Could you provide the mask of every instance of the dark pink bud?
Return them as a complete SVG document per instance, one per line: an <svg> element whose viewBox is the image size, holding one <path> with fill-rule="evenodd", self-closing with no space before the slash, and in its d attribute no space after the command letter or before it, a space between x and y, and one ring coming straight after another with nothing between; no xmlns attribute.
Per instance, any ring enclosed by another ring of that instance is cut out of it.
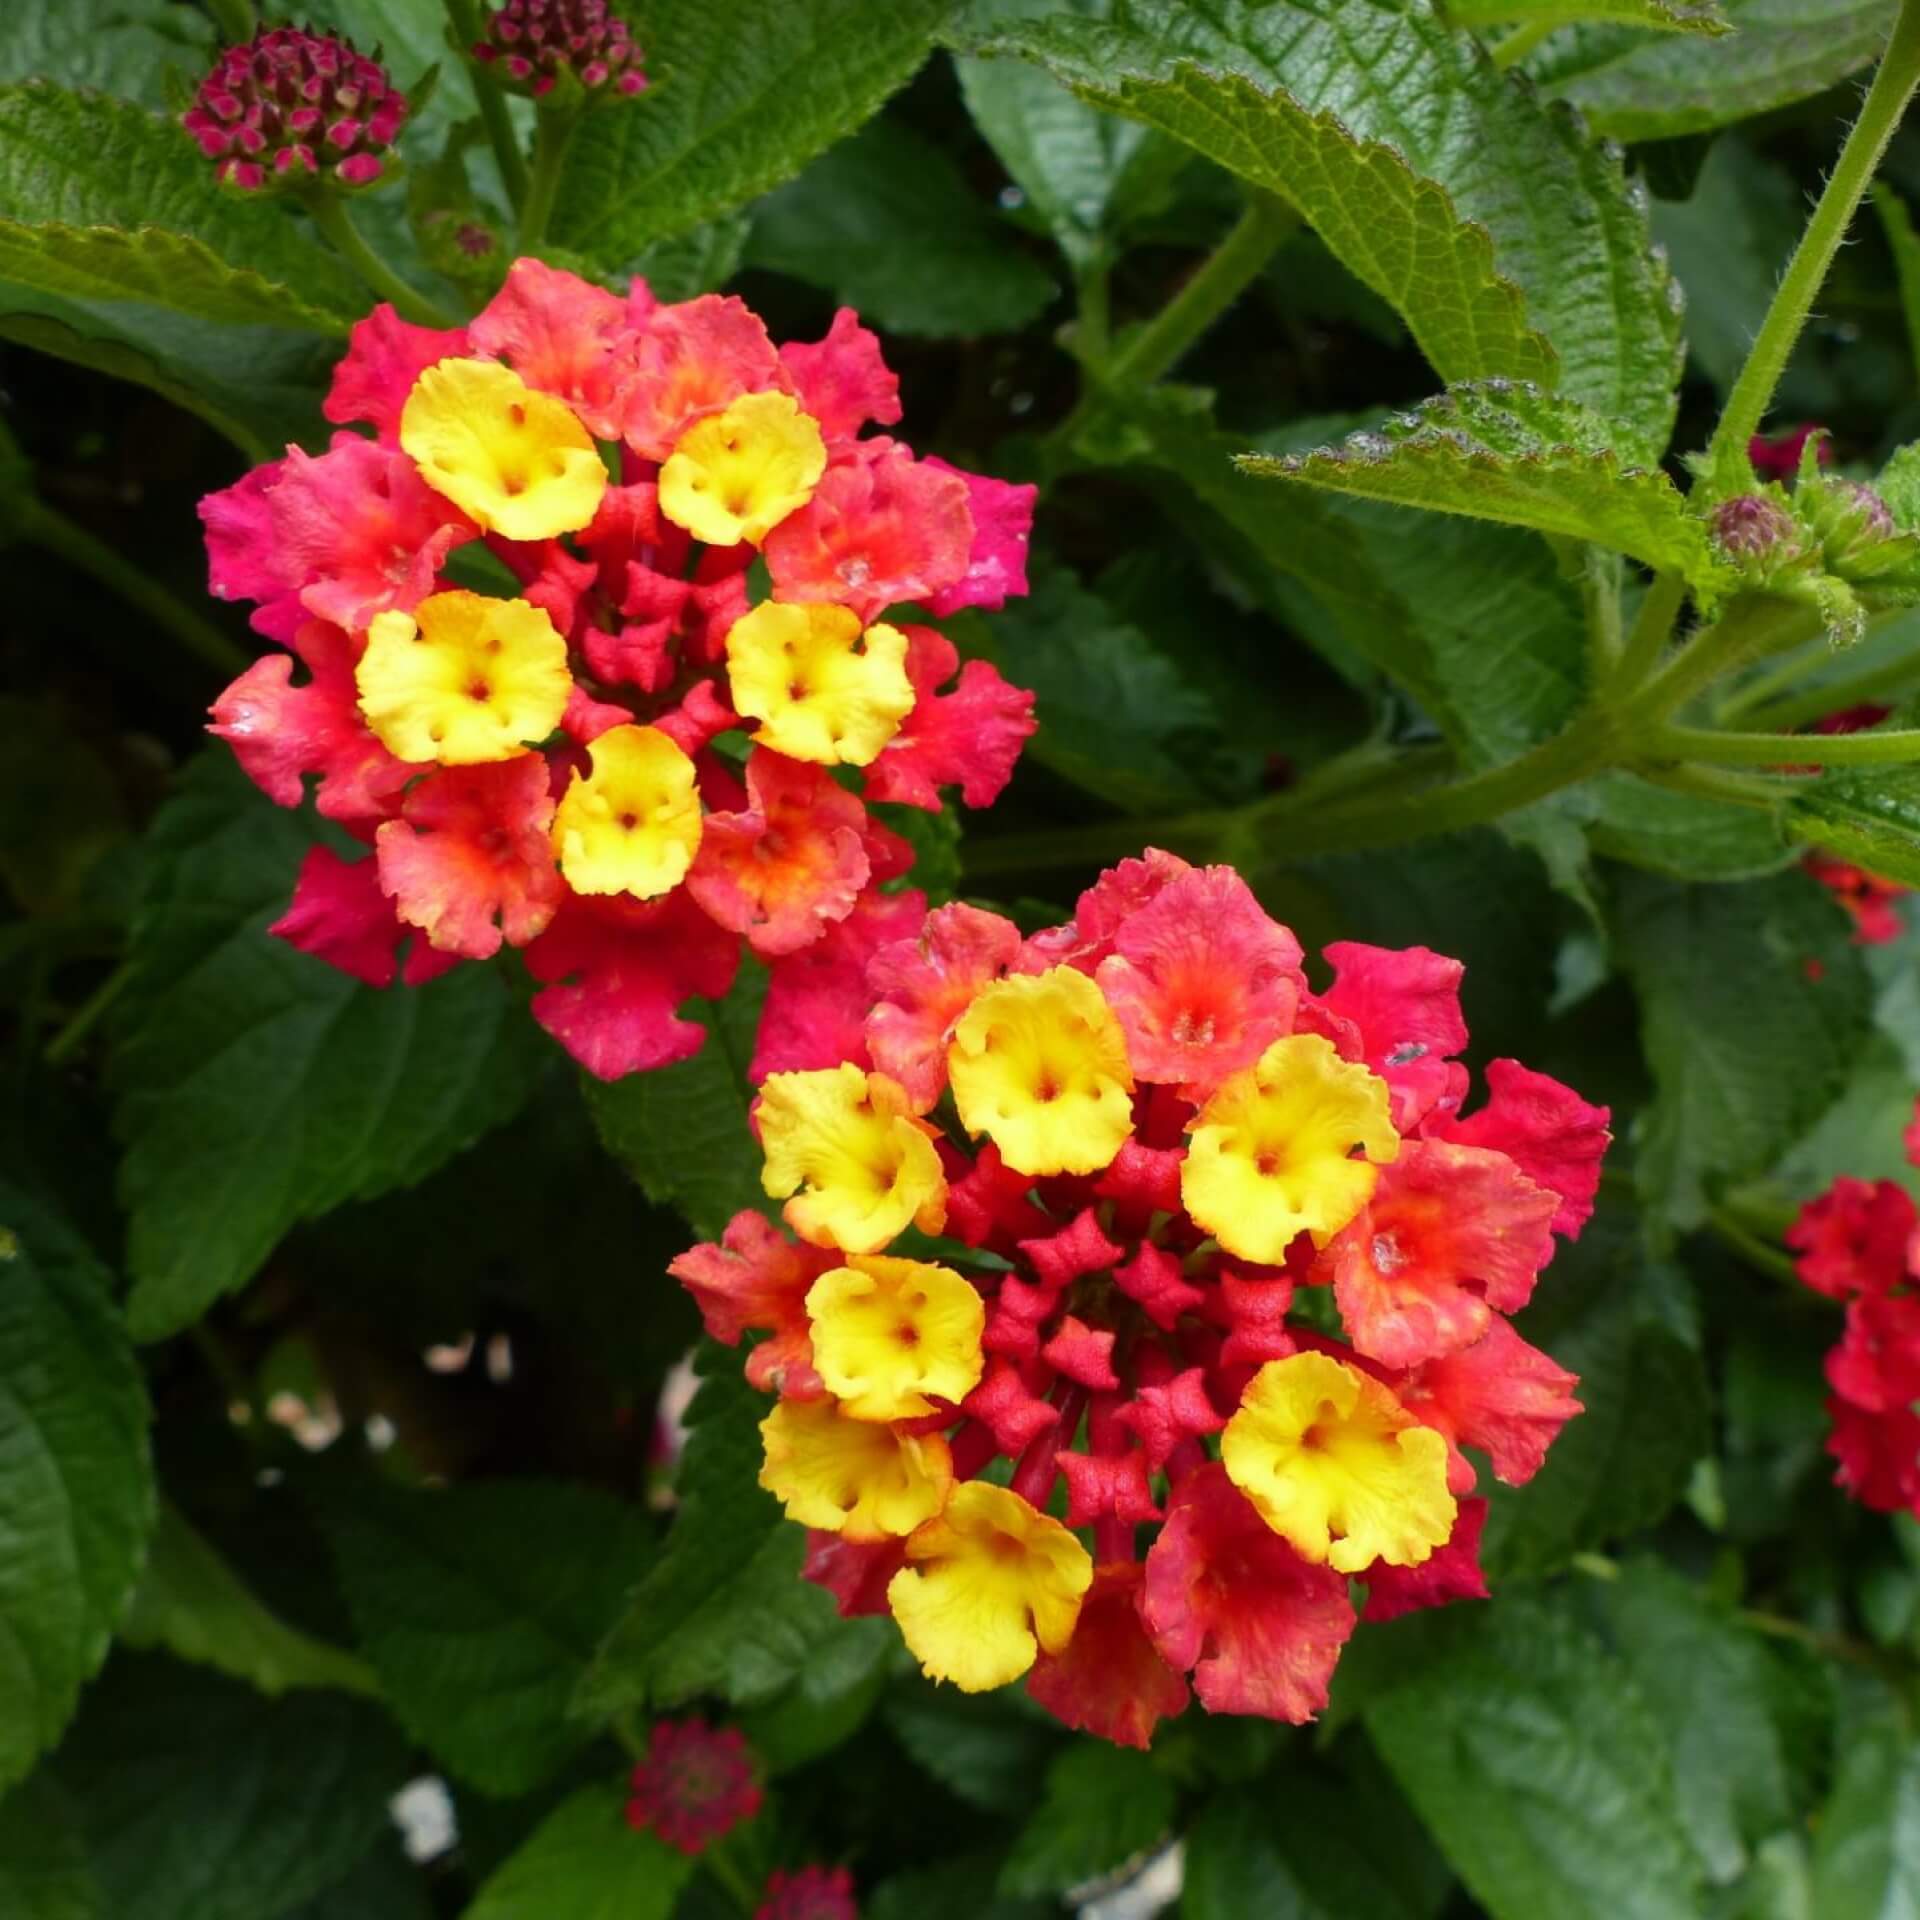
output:
<svg viewBox="0 0 1920 1920"><path fill-rule="evenodd" d="M1744 495L1728 499L1715 508L1711 523L1716 541L1724 552L1740 560L1753 561L1786 557L1798 547L1797 532L1793 518L1781 505L1757 495Z"/></svg>

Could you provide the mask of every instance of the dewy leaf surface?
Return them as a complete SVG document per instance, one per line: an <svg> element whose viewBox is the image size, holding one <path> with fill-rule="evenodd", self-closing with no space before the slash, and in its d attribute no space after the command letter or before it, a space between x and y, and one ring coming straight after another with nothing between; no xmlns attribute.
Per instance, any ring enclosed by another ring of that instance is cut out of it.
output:
<svg viewBox="0 0 1920 1920"><path fill-rule="evenodd" d="M1252 474L1365 498L1486 519L1600 545L1630 555L1657 570L1678 571L1708 597L1729 573L1713 551L1705 526L1688 511L1684 498L1661 469L1624 464L1612 447L1609 424L1586 409L1532 387L1489 382L1464 386L1384 422L1380 431L1355 434L1339 446L1280 456L1243 454L1239 464Z"/></svg>
<svg viewBox="0 0 1920 1920"><path fill-rule="evenodd" d="M0 1258L0 1598L0 1790L21 1777L61 1733L84 1683L96 1672L136 1578L154 1512L146 1396L124 1327L112 1303L110 1278L81 1241L19 1188L0 1181L0 1224L11 1236L9 1257Z"/></svg>
<svg viewBox="0 0 1920 1920"><path fill-rule="evenodd" d="M1920 770L1910 766L1833 771L1797 787L1786 805L1786 830L1795 840L1826 850L1881 877L1910 886L1920 886Z"/></svg>
<svg viewBox="0 0 1920 1920"><path fill-rule="evenodd" d="M1644 196L1627 182L1619 154L1591 142L1575 117L1543 107L1523 85L1497 73L1469 39L1447 28L1426 0L1141 1L1114 25L1063 18L1013 29L997 43L1040 59L1084 96L1160 128L1297 206L1347 267L1399 310L1435 367L1448 382L1503 375L1553 386L1626 428L1635 458L1653 458L1671 429L1679 340L1678 304L1662 261L1650 249Z"/></svg>
<svg viewBox="0 0 1920 1920"><path fill-rule="evenodd" d="M1626 27L1587 27L1529 64L1547 94L1580 107L1596 132L1626 141L1658 140L1713 130L1818 94L1869 65L1884 48L1895 14L1895 0L1723 0L1734 34L1723 38L1652 38Z"/></svg>
<svg viewBox="0 0 1920 1920"><path fill-rule="evenodd" d="M919 67L953 0L751 0L666 0L648 9L640 34L653 83L639 108L590 116L572 150L553 217L554 242L616 266L651 242L683 232L792 178L813 157L863 124Z"/></svg>
<svg viewBox="0 0 1920 1920"><path fill-rule="evenodd" d="M67 92L38 81L0 89L0 276L69 297L143 300L205 319L273 323L336 331L371 304L369 296L284 204L222 193L204 156L177 126L135 105L96 94Z"/></svg>
<svg viewBox="0 0 1920 1920"><path fill-rule="evenodd" d="M220 755L209 754L188 771L149 834L150 884L136 915L137 970L119 1011L112 1064L123 1200L131 1211L127 1256L134 1284L128 1315L136 1339L156 1339L189 1323L218 1296L245 1283L289 1228L343 1203L414 1183L520 1105L545 1046L495 968L465 967L423 989L371 990L264 933L283 910L312 834L307 816L274 808Z"/></svg>

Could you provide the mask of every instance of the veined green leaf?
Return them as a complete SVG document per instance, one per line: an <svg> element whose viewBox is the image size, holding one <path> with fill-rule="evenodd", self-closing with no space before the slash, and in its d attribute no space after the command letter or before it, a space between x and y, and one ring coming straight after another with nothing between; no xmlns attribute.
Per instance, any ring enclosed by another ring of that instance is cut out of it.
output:
<svg viewBox="0 0 1920 1920"><path fill-rule="evenodd" d="M1281 456L1243 454L1238 463L1249 473L1381 501L1493 520L1600 545L1633 556L1656 570L1680 571L1708 599L1732 573L1716 556L1705 528L1663 470L1622 462L1610 424L1583 407L1529 386L1497 381L1461 386L1409 413L1390 417L1381 431L1356 434L1338 447Z"/></svg>
<svg viewBox="0 0 1920 1920"><path fill-rule="evenodd" d="M131 103L31 82L0 91L0 277L69 297L146 301L205 319L274 324L338 331L371 303L356 281L285 205L220 192L209 164L179 127Z"/></svg>
<svg viewBox="0 0 1920 1920"><path fill-rule="evenodd" d="M792 177L812 158L862 124L918 68L953 0L902 0L878 9L862 0L665 0L647 9L643 36L652 84L641 110L592 114L573 144L553 217L552 237L558 244L610 264L724 213Z"/></svg>
<svg viewBox="0 0 1920 1920"><path fill-rule="evenodd" d="M1832 1797L1820 1818L1814 1863L1812 1909L1823 1920L1893 1920L1920 1907L1920 1748L1893 1726L1877 1726L1849 1747L1842 1761Z"/></svg>
<svg viewBox="0 0 1920 1920"><path fill-rule="evenodd" d="M1663 264L1650 249L1644 200L1628 186L1618 154L1591 143L1576 119L1552 112L1490 66L1470 41L1446 28L1427 0L1181 0L1141 0L1112 25L1065 17L1013 27L992 45L1039 59L1083 96L1159 128L1296 206L1348 268L1398 310L1445 381L1511 377L1557 388L1621 425L1632 459L1657 457L1670 431L1679 347L1677 301Z"/></svg>
<svg viewBox="0 0 1920 1920"><path fill-rule="evenodd" d="M1824 849L1881 877L1910 886L1920 886L1920 767L1896 766L1832 771L1815 780L1797 784L1785 807L1785 827L1793 840Z"/></svg>
<svg viewBox="0 0 1920 1920"><path fill-rule="evenodd" d="M216 42L212 24L201 12L162 0L62 0L56 5L18 5L0 12L0 83L39 78L70 87L93 87L158 108L167 105L166 83L170 66L178 76L196 75L209 64Z"/></svg>
<svg viewBox="0 0 1920 1920"><path fill-rule="evenodd" d="M1049 1767L1042 1799L1014 1842L1001 1877L1002 1890L1012 1894L1059 1893L1110 1871L1159 1842L1174 1816L1174 1783L1146 1754L1088 1741L1065 1749Z"/></svg>
<svg viewBox="0 0 1920 1920"><path fill-rule="evenodd" d="M462 1920L668 1920L680 1891L695 1870L696 1861L649 1832L635 1831L625 1822L623 1793L617 1781L582 1787L561 1804L484 1884Z"/></svg>
<svg viewBox="0 0 1920 1920"><path fill-rule="evenodd" d="M1558 25L1599 22L1653 29L1718 35L1727 33L1731 28L1717 0L1442 0L1443 9L1453 25L1467 29L1538 23Z"/></svg>
<svg viewBox="0 0 1920 1920"><path fill-rule="evenodd" d="M1722 0L1733 34L1723 39L1658 37L1627 27L1583 28L1527 65L1547 93L1579 107L1597 132L1625 141L1661 140L1726 126L1815 95L1869 65L1884 48L1896 11L1895 0Z"/></svg>

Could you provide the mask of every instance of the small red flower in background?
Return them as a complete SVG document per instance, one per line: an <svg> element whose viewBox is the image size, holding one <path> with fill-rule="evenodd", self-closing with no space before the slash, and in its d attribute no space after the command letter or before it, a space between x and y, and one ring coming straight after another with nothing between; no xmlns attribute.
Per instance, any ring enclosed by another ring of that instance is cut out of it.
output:
<svg viewBox="0 0 1920 1920"><path fill-rule="evenodd" d="M1831 440L1817 423L1807 423L1775 435L1755 435L1748 442L1748 456L1755 470L1764 478L1786 482L1797 477L1808 440L1816 434L1823 434L1819 447L1818 460L1823 467L1831 464L1833 457Z"/></svg>
<svg viewBox="0 0 1920 1920"><path fill-rule="evenodd" d="M1032 698L928 626L884 617L909 597L937 617L1022 594L1034 489L962 472L865 428L899 420L897 385L874 336L843 308L822 341L776 347L759 318L735 297L661 304L637 278L624 297L525 258L468 327L435 332L379 308L355 327L323 408L342 430L318 456L292 449L202 502L213 594L256 602L252 625L275 644L214 702L212 728L272 800L297 806L311 779L318 809L369 849L360 860L310 859L275 934L370 983L414 982L507 945L525 950L536 1018L588 1071L608 1079L686 1059L705 1037L679 1006L727 993L744 946L773 963L763 1057L791 1047L797 983L830 980L893 914L921 912L921 896L882 892L911 866L911 848L871 811L881 801L937 812L952 787L970 807L997 799L1033 726ZM468 590L447 576L484 548L518 585L512 598ZM749 736L746 758L714 746L721 734Z"/></svg>
<svg viewBox="0 0 1920 1920"><path fill-rule="evenodd" d="M754 1920L859 1920L852 1876L847 1868L809 1865L790 1872L776 1869L767 1882L763 1901L756 1911Z"/></svg>
<svg viewBox="0 0 1920 1920"><path fill-rule="evenodd" d="M686 1720L656 1722L650 1731L648 1753L632 1770L626 1816L630 1827L652 1832L684 1854L695 1855L759 1812L764 1795L755 1775L751 1752L738 1728L712 1729L695 1716Z"/></svg>
<svg viewBox="0 0 1920 1920"><path fill-rule="evenodd" d="M1906 1188L1891 1180L1868 1181L1842 1176L1825 1192L1805 1205L1785 1237L1804 1285L1845 1305L1844 1332L1826 1360L1832 1428L1827 1449L1839 1463L1834 1479L1862 1504L1879 1511L1920 1513L1920 1366L1920 1214ZM1909 1159L1920 1165L1920 1114L1903 1134Z"/></svg>
<svg viewBox="0 0 1920 1920"><path fill-rule="evenodd" d="M1333 984L1314 993L1295 936L1269 918L1238 875L1152 851L1105 874L1067 924L1026 937L1002 917L958 902L840 948L840 966L783 976L779 1057L756 1061L765 1179L799 1245L750 1212L672 1263L718 1341L763 1331L745 1371L776 1399L763 1425L763 1483L811 1533L805 1571L850 1615L891 1611L926 1673L975 1692L1027 1677L1032 1697L1069 1726L1140 1748L1196 1692L1206 1709L1305 1722L1318 1712L1355 1617L1348 1580L1366 1582L1369 1618L1483 1596L1472 1447L1511 1485L1529 1480L1577 1405L1573 1378L1510 1326L1561 1238L1578 1235L1593 1211L1609 1115L1513 1060L1491 1063L1486 1101L1468 1116L1459 963L1429 951L1332 944ZM987 1256L968 1269L885 1251L911 1223ZM1345 1338L1292 1311L1301 1286L1327 1288Z"/></svg>
<svg viewBox="0 0 1920 1920"><path fill-rule="evenodd" d="M408 102L384 68L338 38L284 26L260 29L250 41L223 49L180 122L208 158L217 160L221 182L246 191L319 180L357 189L379 179L391 158L391 147L409 111Z"/></svg>

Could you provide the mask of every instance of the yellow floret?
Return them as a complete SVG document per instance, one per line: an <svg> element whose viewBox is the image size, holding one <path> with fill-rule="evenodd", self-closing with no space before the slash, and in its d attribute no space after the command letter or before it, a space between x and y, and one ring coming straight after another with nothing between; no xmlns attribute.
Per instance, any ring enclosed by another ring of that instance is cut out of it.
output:
<svg viewBox="0 0 1920 1920"><path fill-rule="evenodd" d="M1295 1235L1304 1230L1321 1246L1353 1218L1373 1194L1378 1164L1394 1161L1399 1149L1386 1084L1361 1065L1344 1061L1323 1036L1298 1034L1275 1041L1254 1065L1223 1081L1195 1118L1182 1175L1182 1196L1188 1211L1228 1252L1262 1264L1279 1265ZM1357 1145L1367 1158L1349 1157Z"/></svg>
<svg viewBox="0 0 1920 1920"><path fill-rule="evenodd" d="M915 1436L896 1432L891 1426L852 1418L829 1398L815 1401L781 1400L760 1426L765 1454L759 1483L781 1500L788 1518L804 1526L842 1534L847 1540L867 1543L906 1535L941 1511L953 1484L948 1443L938 1435Z"/></svg>
<svg viewBox="0 0 1920 1920"><path fill-rule="evenodd" d="M1451 1535L1457 1509L1447 1486L1447 1445L1439 1431L1416 1423L1385 1384L1325 1353L1305 1352L1261 1366L1222 1435L1221 1457L1228 1474L1272 1528L1305 1559L1357 1574L1376 1559L1395 1566L1417 1566Z"/></svg>
<svg viewBox="0 0 1920 1920"><path fill-rule="evenodd" d="M458 590L428 596L409 614L391 610L375 616L355 675L361 712L380 741L402 761L465 765L512 759L557 728L572 686L565 645L545 611L521 600L502 600Z"/></svg>
<svg viewBox="0 0 1920 1920"><path fill-rule="evenodd" d="M813 1283L806 1297L814 1364L827 1387L856 1419L871 1421L913 1419L935 1411L935 1400L958 1403L979 1384L983 1368L984 1303L976 1287L946 1266L882 1256L853 1257L845 1267L824 1274Z"/></svg>
<svg viewBox="0 0 1920 1920"><path fill-rule="evenodd" d="M763 1186L770 1197L786 1199L783 1216L803 1240L851 1254L876 1253L911 1223L936 1234L945 1222L946 1181L927 1126L911 1117L905 1090L888 1078L846 1062L830 1069L770 1074L764 1082L754 1110L765 1158Z"/></svg>
<svg viewBox="0 0 1920 1920"><path fill-rule="evenodd" d="M830 603L792 605L766 600L734 623L725 641L732 702L738 712L763 722L752 738L789 757L819 764L869 765L893 737L916 699L905 668L907 636L884 623L862 631L858 617L849 609Z"/></svg>
<svg viewBox="0 0 1920 1920"><path fill-rule="evenodd" d="M577 893L602 895L624 893L646 900L671 891L687 872L701 839L702 821L694 763L667 734L651 726L621 725L601 735L590 744L591 775L576 774L556 808L552 840L566 881Z"/></svg>
<svg viewBox="0 0 1920 1920"><path fill-rule="evenodd" d="M978 994L955 1028L947 1056L959 1116L969 1131L991 1137L1007 1166L1026 1175L1088 1174L1107 1168L1132 1130L1132 1078L1122 1029L1092 979L1072 967L1059 966L1038 975L1007 977Z"/></svg>
<svg viewBox="0 0 1920 1920"><path fill-rule="evenodd" d="M424 370L409 394L401 416L400 443L427 481L485 529L517 541L534 541L585 528L593 520L608 482L608 473L585 426L561 400L530 388L506 366L486 360L447 359Z"/></svg>
<svg viewBox="0 0 1920 1920"><path fill-rule="evenodd" d="M906 1542L907 1565L891 1579L886 1597L907 1644L927 1675L973 1693L1015 1681L1031 1667L1039 1652L1060 1653L1071 1637L1092 1578L1091 1556L1062 1523L1037 1511L1016 1493L979 1480L956 1487L943 1513L916 1530Z"/></svg>
<svg viewBox="0 0 1920 1920"><path fill-rule="evenodd" d="M787 394L770 391L743 395L718 414L700 420L684 432L659 472L659 507L666 518L708 544L727 546L748 540L757 546L772 528L808 502L826 467L826 453L818 423Z"/></svg>

